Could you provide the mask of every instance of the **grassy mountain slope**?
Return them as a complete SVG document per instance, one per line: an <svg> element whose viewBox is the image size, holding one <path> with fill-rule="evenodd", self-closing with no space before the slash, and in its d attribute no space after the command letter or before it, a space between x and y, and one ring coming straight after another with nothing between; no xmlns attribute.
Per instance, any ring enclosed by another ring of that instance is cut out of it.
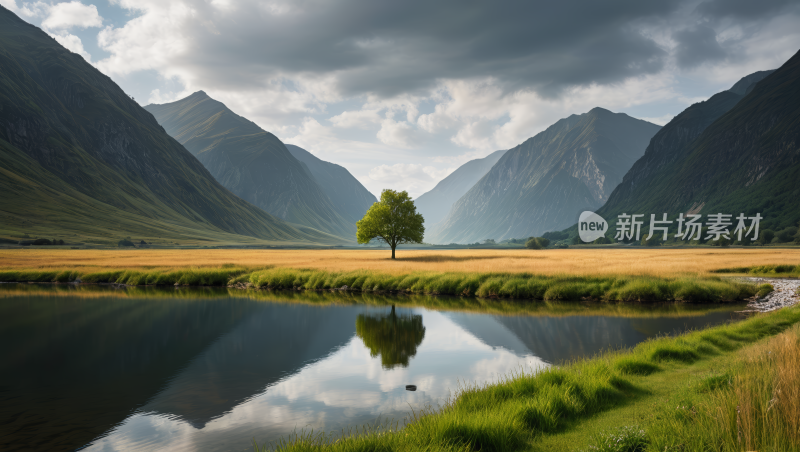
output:
<svg viewBox="0 0 800 452"><path fill-rule="evenodd" d="M655 136L642 160L637 163L598 213L613 223L619 213L668 213L672 219L682 212L745 214L760 213L763 217L761 228L779 229L796 224L800 219L799 189L800 173L800 52L776 70L767 74L754 74L742 80L751 82L745 89L737 82L736 89L717 94L705 102L691 106L663 128L662 134ZM698 132L694 135L685 133L687 128ZM757 75L767 75L759 83Z"/></svg>
<svg viewBox="0 0 800 452"><path fill-rule="evenodd" d="M177 142L166 134L153 117L126 95L116 84L77 55L70 52L41 30L23 21L5 8L0 7L0 158L3 162L0 178L0 187L5 195L0 199L1 233L12 237L27 233L103 241L128 236L165 240L184 239L223 242L277 241L294 243L333 242L334 238L316 231L298 229L239 199L215 181L205 168Z"/></svg>
<svg viewBox="0 0 800 452"><path fill-rule="evenodd" d="M362 218L371 205L377 201L376 197L370 192L345 168L339 165L321 160L306 150L294 145L286 144L285 146L296 159L307 166L314 179L328 196L339 214L353 224Z"/></svg>
<svg viewBox="0 0 800 452"><path fill-rule="evenodd" d="M490 238L499 240L537 235L549 230L560 229L575 222L581 210L596 208L602 205L630 167L642 154L651 137L659 130L659 126L621 114L616 114L599 107L581 115L574 115L558 121L554 125L507 152L478 183L456 202L448 215L426 240L435 243L468 243Z"/></svg>
<svg viewBox="0 0 800 452"><path fill-rule="evenodd" d="M423 215L427 227L431 227L446 217L452 206L457 201L484 176L505 153L505 150L500 150L480 159L474 159L462 165L441 181L431 190L418 197L415 201L417 211Z"/></svg>
<svg viewBox="0 0 800 452"><path fill-rule="evenodd" d="M202 163L221 184L243 199L286 221L310 227L339 236L344 240L355 241L355 223L347 220L338 212L327 195L314 180L307 167L294 158L281 141L272 134L263 130L254 123L234 113L221 103L199 91L179 101L161 105L149 105L144 108L154 115L167 132L182 144Z"/></svg>

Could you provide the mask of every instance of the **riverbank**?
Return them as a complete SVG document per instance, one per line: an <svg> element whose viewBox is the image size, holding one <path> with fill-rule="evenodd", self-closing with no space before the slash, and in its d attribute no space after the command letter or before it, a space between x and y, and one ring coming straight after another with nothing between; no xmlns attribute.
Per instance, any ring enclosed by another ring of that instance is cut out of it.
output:
<svg viewBox="0 0 800 452"><path fill-rule="evenodd" d="M463 388L438 412L413 413L406 428L398 430L391 425L359 431L353 435L301 434L277 445L281 451L432 450L454 451L459 450L505 451L516 450L557 451L702 450L739 451L743 450L800 451L800 337L800 308L794 307L756 316L741 322L694 332L680 336L647 341L629 351L606 353L595 358L548 369L534 374L522 372L511 375L497 384Z"/></svg>
<svg viewBox="0 0 800 452"><path fill-rule="evenodd" d="M18 270L0 270L0 282L52 282L86 284L117 284L131 286L206 286L280 290L284 289L314 291L329 290L375 293L423 294L464 296L491 299L526 299L550 301L566 300L615 301L672 301L697 303L741 301L756 296L763 297L772 290L768 286L752 284L714 276L682 276L670 277L615 275L598 276L536 275L527 273L471 272L416 272L405 274L394 274L368 270L345 271L341 272L290 268L268 268L256 269L225 265L220 267L172 269L123 269L84 271L65 269Z"/></svg>
<svg viewBox="0 0 800 452"><path fill-rule="evenodd" d="M774 290L766 296L762 298L755 298L748 303L748 310L744 312L768 312L787 307L800 303L800 280L796 279L762 278L744 278L744 280L760 286L768 283Z"/></svg>

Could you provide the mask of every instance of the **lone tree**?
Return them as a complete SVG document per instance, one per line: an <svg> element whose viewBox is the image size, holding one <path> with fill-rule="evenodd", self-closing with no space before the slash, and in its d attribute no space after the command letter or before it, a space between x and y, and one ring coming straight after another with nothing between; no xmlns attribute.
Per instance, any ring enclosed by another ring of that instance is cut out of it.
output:
<svg viewBox="0 0 800 452"><path fill-rule="evenodd" d="M395 250L397 245L407 243L422 243L424 232L424 217L416 212L416 207L406 191L398 192L388 189L382 191L380 201L372 205L361 220L357 221L357 241L361 244L369 243L373 239L377 239L386 243L392 248L392 259L395 259Z"/></svg>

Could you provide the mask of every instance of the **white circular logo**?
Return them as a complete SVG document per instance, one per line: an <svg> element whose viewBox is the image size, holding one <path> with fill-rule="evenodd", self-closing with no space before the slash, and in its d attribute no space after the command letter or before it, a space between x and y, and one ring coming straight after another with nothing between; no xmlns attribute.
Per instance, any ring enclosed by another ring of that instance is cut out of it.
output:
<svg viewBox="0 0 800 452"><path fill-rule="evenodd" d="M604 236L608 228L608 223L601 217L595 213L590 211L585 211L580 214L578 225L579 235L582 241L587 243L592 242L597 239Z"/></svg>

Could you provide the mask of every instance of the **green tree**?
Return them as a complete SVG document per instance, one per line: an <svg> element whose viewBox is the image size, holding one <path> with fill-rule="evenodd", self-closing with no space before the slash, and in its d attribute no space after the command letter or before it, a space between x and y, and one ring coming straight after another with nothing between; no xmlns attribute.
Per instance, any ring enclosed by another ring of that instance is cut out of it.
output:
<svg viewBox="0 0 800 452"><path fill-rule="evenodd" d="M395 250L397 245L407 243L422 243L424 232L424 217L416 212L416 207L406 191L398 192L387 189L382 191L380 202L373 204L362 219L357 222L357 243L365 244L375 239L385 242L392 248L392 259L395 259Z"/></svg>
<svg viewBox="0 0 800 452"><path fill-rule="evenodd" d="M549 239L542 237L532 237L527 240L525 246L529 249L540 249L548 247L550 243Z"/></svg>
<svg viewBox="0 0 800 452"><path fill-rule="evenodd" d="M775 235L774 231L773 231L769 229L764 229L766 230L762 230L759 238L759 242L763 245L768 245L766 244L772 243L771 242Z"/></svg>
<svg viewBox="0 0 800 452"><path fill-rule="evenodd" d="M542 248L536 237L530 237L526 242L525 247L529 249L540 249Z"/></svg>
<svg viewBox="0 0 800 452"><path fill-rule="evenodd" d="M409 359L415 355L418 347L424 338L425 332L421 315L396 315L394 304L389 315L371 315L359 314L356 320L356 334L370 351L372 357L380 356L382 365L385 369L390 369L399 365L405 367L409 365Z"/></svg>
<svg viewBox="0 0 800 452"><path fill-rule="evenodd" d="M662 242L659 236L655 235L649 239L645 238L647 237L642 237L640 244L643 246L659 246Z"/></svg>

